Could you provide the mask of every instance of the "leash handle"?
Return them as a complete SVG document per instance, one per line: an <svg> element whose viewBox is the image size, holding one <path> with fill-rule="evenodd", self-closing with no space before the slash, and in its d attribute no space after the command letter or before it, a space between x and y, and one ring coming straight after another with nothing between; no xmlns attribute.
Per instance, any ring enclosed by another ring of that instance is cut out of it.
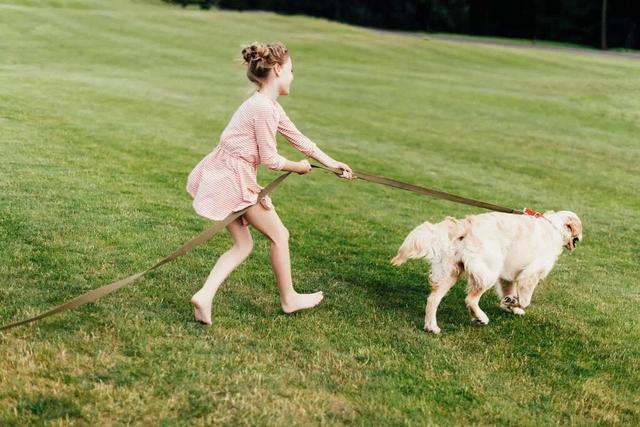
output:
<svg viewBox="0 0 640 427"><path fill-rule="evenodd" d="M345 170L340 168L333 168L323 165L311 164L311 167L314 168L323 169L334 173L340 177ZM353 175L354 179L358 179L355 173Z"/></svg>

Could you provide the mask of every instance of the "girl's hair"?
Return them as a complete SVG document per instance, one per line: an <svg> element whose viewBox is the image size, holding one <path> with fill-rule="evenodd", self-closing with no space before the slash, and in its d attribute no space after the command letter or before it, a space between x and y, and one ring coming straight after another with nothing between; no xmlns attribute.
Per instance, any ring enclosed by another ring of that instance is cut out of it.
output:
<svg viewBox="0 0 640 427"><path fill-rule="evenodd" d="M285 64L289 56L287 48L283 44L278 42L267 44L263 44L255 42L242 48L242 55L244 62L247 66L247 76L249 80L261 87L263 81L269 74L271 70L276 64L283 65Z"/></svg>

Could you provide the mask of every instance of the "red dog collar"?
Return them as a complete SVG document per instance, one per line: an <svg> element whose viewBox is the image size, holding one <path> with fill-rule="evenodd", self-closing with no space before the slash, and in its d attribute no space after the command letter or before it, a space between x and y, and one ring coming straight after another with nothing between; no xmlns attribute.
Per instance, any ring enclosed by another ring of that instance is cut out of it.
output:
<svg viewBox="0 0 640 427"><path fill-rule="evenodd" d="M522 212L526 215L533 216L537 218L539 218L543 217L543 214L534 210L525 207Z"/></svg>

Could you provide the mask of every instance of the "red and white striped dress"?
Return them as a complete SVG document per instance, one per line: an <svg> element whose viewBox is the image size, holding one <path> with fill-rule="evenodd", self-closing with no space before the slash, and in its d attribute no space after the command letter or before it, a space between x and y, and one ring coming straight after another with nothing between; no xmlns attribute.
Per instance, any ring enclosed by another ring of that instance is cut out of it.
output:
<svg viewBox="0 0 640 427"><path fill-rule="evenodd" d="M189 175L186 190L193 198L193 206L197 214L212 220L222 220L231 213L256 203L258 195L262 188L257 182L257 164L263 164L272 170L281 170L285 164L285 158L278 154L276 144L276 132L280 133L298 150L308 156L313 156L317 145L299 132L278 102L256 91L252 96L245 101L234 114L220 138L219 143L215 149L201 160ZM260 203L267 209L273 209L273 204L267 195Z"/></svg>

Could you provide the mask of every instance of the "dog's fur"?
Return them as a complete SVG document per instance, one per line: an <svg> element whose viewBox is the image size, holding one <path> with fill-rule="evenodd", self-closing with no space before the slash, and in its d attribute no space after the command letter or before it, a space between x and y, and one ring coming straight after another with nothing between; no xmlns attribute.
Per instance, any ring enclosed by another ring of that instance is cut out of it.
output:
<svg viewBox="0 0 640 427"><path fill-rule="evenodd" d="M550 210L541 217L500 213L492 213L470 216L460 220L449 217L437 224L426 222L416 227L405 239L392 263L399 266L411 258L426 258L431 262L430 282L432 291L428 298L425 311L425 330L435 333L441 332L436 320L436 312L440 301L463 273L467 275L469 287L465 301L472 319L481 324L487 324L489 319L478 304L483 293L495 285L501 306L505 310L518 315L524 315L524 310L530 303L533 292L540 280L544 279L552 269L564 246L571 251L582 238L582 223L575 213L567 211L554 212Z"/></svg>

